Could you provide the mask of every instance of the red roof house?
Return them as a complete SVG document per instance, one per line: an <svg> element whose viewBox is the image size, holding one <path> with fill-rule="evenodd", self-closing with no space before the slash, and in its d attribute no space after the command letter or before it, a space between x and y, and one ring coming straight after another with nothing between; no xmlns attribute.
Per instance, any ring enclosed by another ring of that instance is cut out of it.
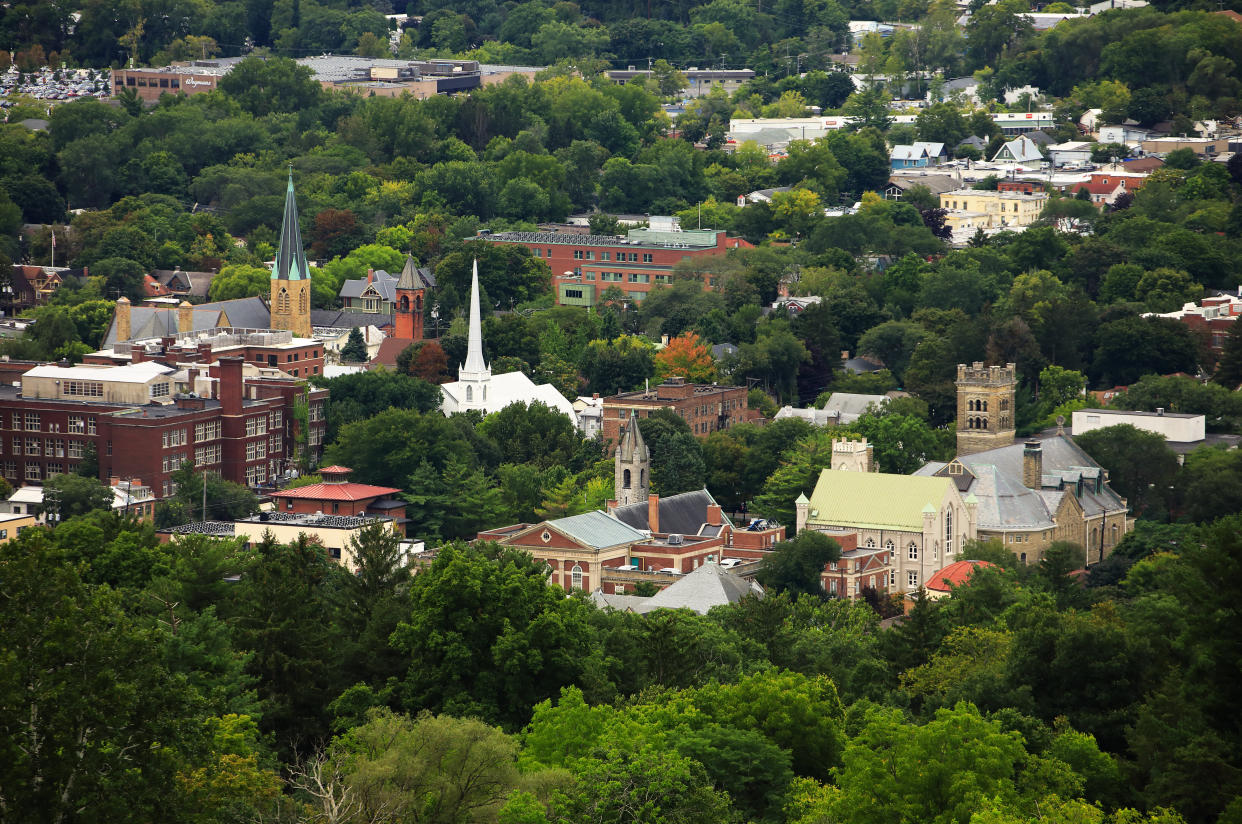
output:
<svg viewBox="0 0 1242 824"><path fill-rule="evenodd" d="M996 569L996 565L989 562L977 560L963 560L951 564L930 576L925 586L929 597L937 598L949 595L953 588L965 584L973 573L976 568L991 567Z"/></svg>
<svg viewBox="0 0 1242 824"><path fill-rule="evenodd" d="M322 482L292 489L281 490L271 494L276 501L279 511L296 513L352 516L371 515L380 515L394 518L403 531L405 520L404 501L392 497L402 491L398 489L352 482L348 480L348 475L353 471L349 468L335 465L319 469Z"/></svg>

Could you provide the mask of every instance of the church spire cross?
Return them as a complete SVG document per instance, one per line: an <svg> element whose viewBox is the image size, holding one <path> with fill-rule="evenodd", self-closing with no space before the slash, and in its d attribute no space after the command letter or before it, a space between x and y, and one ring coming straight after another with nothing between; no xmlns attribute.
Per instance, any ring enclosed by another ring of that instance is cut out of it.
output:
<svg viewBox="0 0 1242 824"><path fill-rule="evenodd" d="M290 167L286 194L285 205L279 248L271 276L273 280L287 280L292 281L309 279L309 270L302 243L298 221L298 213L292 177L292 168Z"/></svg>

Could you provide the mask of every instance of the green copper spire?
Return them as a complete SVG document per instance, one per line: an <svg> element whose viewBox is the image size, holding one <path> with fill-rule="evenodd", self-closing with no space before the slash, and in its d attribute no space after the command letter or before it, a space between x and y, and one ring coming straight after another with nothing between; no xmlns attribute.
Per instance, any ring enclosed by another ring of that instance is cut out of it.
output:
<svg viewBox="0 0 1242 824"><path fill-rule="evenodd" d="M292 177L292 172L290 168L279 248L271 276L273 280L288 280L292 281L309 279L309 271L300 235L297 208Z"/></svg>

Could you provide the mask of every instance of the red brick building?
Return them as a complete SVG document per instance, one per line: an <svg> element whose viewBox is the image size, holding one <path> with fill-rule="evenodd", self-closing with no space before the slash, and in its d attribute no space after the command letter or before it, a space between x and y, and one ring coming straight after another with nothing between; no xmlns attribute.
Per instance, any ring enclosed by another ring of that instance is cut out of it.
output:
<svg viewBox="0 0 1242 824"><path fill-rule="evenodd" d="M304 383L284 376L243 379L244 361L239 357L226 357L204 371L191 368L183 375L162 364L142 362L120 367L41 365L22 374L20 386L0 386L0 470L12 484L41 483L54 474L72 472L93 445L98 457L100 478L141 478L160 499L173 494L171 475L187 460L202 470L215 472L227 480L252 486L264 485L290 470L299 436L294 407L297 397L308 398L306 448L317 453L322 441L327 390L307 390Z"/></svg>
<svg viewBox="0 0 1242 824"><path fill-rule="evenodd" d="M725 535L649 535L601 511L596 510L578 515L532 524L518 524L478 533L478 540L491 540L526 551L534 558L547 564L550 572L549 582L568 591L601 589L605 594L617 594L619 585L605 577L609 572L634 570L671 571L680 574L690 572L709 561L720 561L725 551ZM666 583L674 579L668 575Z"/></svg>
<svg viewBox="0 0 1242 824"><path fill-rule="evenodd" d="M625 237L587 235L571 232L510 232L481 236L484 241L525 246L533 255L546 261L552 272L552 284L557 304L594 307L604 291L612 287L620 289L628 301L641 301L652 288L672 283L674 265L684 260L725 254L731 248L754 248L749 242L717 230L680 230L674 218L652 217L650 229L631 229ZM704 287L711 290L718 285L713 277L707 277Z"/></svg>
<svg viewBox="0 0 1242 824"><path fill-rule="evenodd" d="M997 185L997 191L1004 192L1014 192L1029 195L1045 192L1045 186L1041 183L1032 181L1012 180L1010 181L1000 181Z"/></svg>
<svg viewBox="0 0 1242 824"><path fill-rule="evenodd" d="M670 377L662 383L648 389L619 394L603 399L602 410L602 428L604 441L616 443L620 441L622 430L632 411L640 418L646 418L659 409L671 409L688 423L696 436L704 437L711 433L748 420L747 391L745 387L698 384L687 383L682 377Z"/></svg>

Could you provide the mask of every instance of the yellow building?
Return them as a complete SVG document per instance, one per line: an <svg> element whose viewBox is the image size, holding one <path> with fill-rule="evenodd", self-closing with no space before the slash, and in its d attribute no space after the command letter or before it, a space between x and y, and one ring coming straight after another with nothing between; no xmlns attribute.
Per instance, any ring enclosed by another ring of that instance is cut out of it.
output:
<svg viewBox="0 0 1242 824"><path fill-rule="evenodd" d="M29 514L0 514L0 543L6 543L12 540L27 529L37 525L36 516Z"/></svg>
<svg viewBox="0 0 1242 824"><path fill-rule="evenodd" d="M987 190L959 189L939 194L940 207L948 211L945 223L956 232L969 229L995 230L1004 228L1029 226L1038 218L1048 200L1047 193L1004 192Z"/></svg>
<svg viewBox="0 0 1242 824"><path fill-rule="evenodd" d="M248 546L262 542L266 533L270 533L279 544L290 544L303 535L322 546L328 557L352 571L356 571L357 563L352 550L352 542L367 527L378 521L384 522L399 534L398 523L391 518L374 516L349 516L271 512L267 512L242 520L197 522L159 531L160 540L168 541L180 535L197 534L220 538L241 538ZM411 551L421 550L421 541L410 547Z"/></svg>

